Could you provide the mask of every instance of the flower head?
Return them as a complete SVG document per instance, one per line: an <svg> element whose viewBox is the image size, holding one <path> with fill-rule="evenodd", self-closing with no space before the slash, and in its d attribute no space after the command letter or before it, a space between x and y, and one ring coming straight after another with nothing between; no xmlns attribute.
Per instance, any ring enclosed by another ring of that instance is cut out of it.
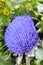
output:
<svg viewBox="0 0 43 65"><path fill-rule="evenodd" d="M5 15L8 16L9 16L10 12L9 10L5 9L1 12Z"/></svg>
<svg viewBox="0 0 43 65"><path fill-rule="evenodd" d="M1 2L0 4L0 8L2 8L3 4Z"/></svg>
<svg viewBox="0 0 43 65"><path fill-rule="evenodd" d="M38 40L38 34L35 28L34 23L30 16L17 16L8 26L6 30L4 38L5 38L5 42L9 50L18 54L23 54L28 52L33 49L33 48L36 44Z"/></svg>
<svg viewBox="0 0 43 65"><path fill-rule="evenodd" d="M1 2L5 2L7 0L0 0Z"/></svg>

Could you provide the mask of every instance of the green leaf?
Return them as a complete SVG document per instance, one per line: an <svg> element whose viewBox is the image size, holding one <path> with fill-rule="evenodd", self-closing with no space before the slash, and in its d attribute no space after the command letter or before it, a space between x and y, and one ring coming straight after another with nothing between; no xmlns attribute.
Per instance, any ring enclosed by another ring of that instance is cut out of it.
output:
<svg viewBox="0 0 43 65"><path fill-rule="evenodd" d="M6 64L0 57L0 65L6 65Z"/></svg>
<svg viewBox="0 0 43 65"><path fill-rule="evenodd" d="M13 3L9 0L7 0L6 3L6 8L11 11L13 9L12 4Z"/></svg>
<svg viewBox="0 0 43 65"><path fill-rule="evenodd" d="M18 15L27 15L26 9L23 7L21 6L17 9L15 9L15 14Z"/></svg>
<svg viewBox="0 0 43 65"><path fill-rule="evenodd" d="M0 56L1 58L3 53L1 52L0 52Z"/></svg>
<svg viewBox="0 0 43 65"><path fill-rule="evenodd" d="M30 65L36 65L34 61L32 60L30 63Z"/></svg>
<svg viewBox="0 0 43 65"><path fill-rule="evenodd" d="M0 42L0 49L2 46L2 42Z"/></svg>
<svg viewBox="0 0 43 65"><path fill-rule="evenodd" d="M42 65L43 65L43 60L39 63Z"/></svg>
<svg viewBox="0 0 43 65"><path fill-rule="evenodd" d="M40 65L40 60L35 60L33 61L37 64L35 65Z"/></svg>
<svg viewBox="0 0 43 65"><path fill-rule="evenodd" d="M43 21L41 21L37 23L36 26L36 27L40 28L38 30L38 32L43 32Z"/></svg>
<svg viewBox="0 0 43 65"><path fill-rule="evenodd" d="M8 51L7 54L3 54L3 58L5 61L9 59L11 55L11 53L8 54Z"/></svg>
<svg viewBox="0 0 43 65"><path fill-rule="evenodd" d="M0 65L15 65L13 61L9 59L8 61L4 61L4 60L0 58Z"/></svg>
<svg viewBox="0 0 43 65"><path fill-rule="evenodd" d="M3 38L3 34L0 33L0 40L4 39Z"/></svg>
<svg viewBox="0 0 43 65"><path fill-rule="evenodd" d="M3 29L1 29L1 27L0 27L0 33L3 33ZM0 25L1 26L1 25Z"/></svg>
<svg viewBox="0 0 43 65"><path fill-rule="evenodd" d="M9 59L6 64L7 65L15 65L15 63L13 61Z"/></svg>
<svg viewBox="0 0 43 65"><path fill-rule="evenodd" d="M25 0L13 0L11 1L17 4L23 3Z"/></svg>
<svg viewBox="0 0 43 65"><path fill-rule="evenodd" d="M43 21L43 15L41 18L41 21Z"/></svg>
<svg viewBox="0 0 43 65"><path fill-rule="evenodd" d="M39 2L43 2L43 0L38 0Z"/></svg>
<svg viewBox="0 0 43 65"><path fill-rule="evenodd" d="M5 16L2 17L2 22L5 23L3 24L7 26L8 25L10 21L9 22L9 17Z"/></svg>

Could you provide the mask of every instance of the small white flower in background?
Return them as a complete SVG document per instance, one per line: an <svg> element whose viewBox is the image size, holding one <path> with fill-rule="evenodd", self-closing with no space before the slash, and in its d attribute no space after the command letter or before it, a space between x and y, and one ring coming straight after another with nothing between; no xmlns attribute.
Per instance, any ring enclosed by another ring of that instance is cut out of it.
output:
<svg viewBox="0 0 43 65"><path fill-rule="evenodd" d="M24 2L26 0L12 0L12 2L15 2L17 4Z"/></svg>
<svg viewBox="0 0 43 65"><path fill-rule="evenodd" d="M43 12L43 4L39 4L37 7L38 11L39 12Z"/></svg>

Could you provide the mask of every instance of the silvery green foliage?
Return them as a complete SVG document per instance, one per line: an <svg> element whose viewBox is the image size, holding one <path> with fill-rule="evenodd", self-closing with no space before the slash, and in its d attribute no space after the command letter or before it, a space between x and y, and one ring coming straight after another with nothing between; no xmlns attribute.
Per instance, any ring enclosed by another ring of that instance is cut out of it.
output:
<svg viewBox="0 0 43 65"><path fill-rule="evenodd" d="M38 11L39 12L43 12L43 4L39 4L37 7Z"/></svg>
<svg viewBox="0 0 43 65"><path fill-rule="evenodd" d="M26 0L13 0L11 1L16 3L17 4L22 3Z"/></svg>
<svg viewBox="0 0 43 65"><path fill-rule="evenodd" d="M43 60L43 49L41 48L39 48L35 53L35 55L36 59L40 61Z"/></svg>

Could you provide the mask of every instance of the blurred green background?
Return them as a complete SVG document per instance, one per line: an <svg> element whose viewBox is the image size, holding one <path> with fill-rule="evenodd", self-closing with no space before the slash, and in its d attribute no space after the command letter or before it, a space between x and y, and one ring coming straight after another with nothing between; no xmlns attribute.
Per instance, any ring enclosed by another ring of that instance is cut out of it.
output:
<svg viewBox="0 0 43 65"><path fill-rule="evenodd" d="M34 21L35 25L36 28L39 34L39 35L41 42L41 47L38 47L38 49L35 53L35 57L32 58L34 59L32 59L30 64L33 65L43 65L43 0L0 0L0 65L15 65L15 59L16 57L12 55L14 54L9 51L8 50L5 44L4 39L4 34L6 29L8 25L16 16L23 15L30 15ZM22 64L25 65L25 58L23 58Z"/></svg>

